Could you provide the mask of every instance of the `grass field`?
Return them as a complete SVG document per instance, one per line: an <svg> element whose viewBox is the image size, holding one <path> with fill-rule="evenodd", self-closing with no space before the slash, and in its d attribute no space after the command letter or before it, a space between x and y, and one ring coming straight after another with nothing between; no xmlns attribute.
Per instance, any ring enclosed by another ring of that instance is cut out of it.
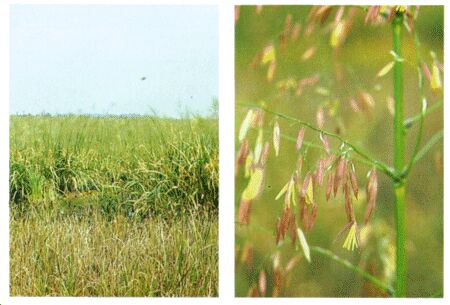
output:
<svg viewBox="0 0 450 305"><path fill-rule="evenodd" d="M10 141L10 293L14 296L62 295L67 296L216 296L218 289L218 129L216 120L203 118L167 119L147 117L29 116L11 116Z"/></svg>

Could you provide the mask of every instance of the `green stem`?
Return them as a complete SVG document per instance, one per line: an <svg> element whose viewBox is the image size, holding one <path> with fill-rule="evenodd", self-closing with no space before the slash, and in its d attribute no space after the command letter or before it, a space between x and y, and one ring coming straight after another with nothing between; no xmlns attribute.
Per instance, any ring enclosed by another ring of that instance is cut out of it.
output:
<svg viewBox="0 0 450 305"><path fill-rule="evenodd" d="M438 142L443 138L443 130L441 130L436 133L436 134L432 136L429 140L416 155L413 161L413 163L415 163L421 159L432 147L434 145Z"/></svg>
<svg viewBox="0 0 450 305"><path fill-rule="evenodd" d="M252 104L239 104L248 107L258 108L264 111L275 115L286 120L294 122L298 124L309 128L315 131L319 132L336 139L342 143L349 147L357 154L369 162L381 171L383 172L395 181L400 181L400 176L390 167L384 163L375 159L361 149L357 147L353 144L344 139L340 136L334 133L329 132L316 127L309 123L288 115L275 111L269 109L264 107Z"/></svg>
<svg viewBox="0 0 450 305"><path fill-rule="evenodd" d="M393 289L389 285L360 268L354 265L347 260L341 258L329 250L320 247L314 246L309 248L313 252L315 252L325 256L340 264L349 269L357 273L367 280L374 284L379 288L391 295L393 294Z"/></svg>
<svg viewBox="0 0 450 305"><path fill-rule="evenodd" d="M331 251L317 246L311 246L310 251L320 254L327 257L349 269L358 274L375 285L379 288L384 291L390 295L394 294L393 288L388 284L370 274L357 266L346 260L338 256ZM263 231L272 235L274 234L274 232L262 226L253 223L244 227L249 228L253 227L253 228L258 230ZM272 257L272 253L268 253L263 261ZM276 247L280 248L283 244L283 241ZM241 225L241 224L235 221L235 225Z"/></svg>
<svg viewBox="0 0 450 305"><path fill-rule="evenodd" d="M420 52L420 48L421 44L418 36L416 30L414 33L415 50L416 54L416 63L418 75L419 87L421 102L421 110L419 118L419 128L416 137L416 141L413 153L406 167L403 171L405 179L409 174L410 170L411 170L414 163L414 160L419 150L420 144L422 137L423 132L424 118L426 113L427 107L427 102L424 91L424 79L421 67L422 62L422 58ZM405 129L405 125L403 122L404 127Z"/></svg>
<svg viewBox="0 0 450 305"><path fill-rule="evenodd" d="M405 204L405 183L396 183L395 186L396 208L395 218L396 222L396 230L397 234L396 239L396 282L395 297L406 297L406 288L407 270L406 247L406 226L405 211L406 213Z"/></svg>
<svg viewBox="0 0 450 305"><path fill-rule="evenodd" d="M367 166L371 166L375 165L371 162L356 155L351 159ZM316 149L323 150L323 145L316 144L308 141L303 141L302 147L303 146L310 147ZM281 138L291 142L296 143L297 139L291 136L287 135L283 133L279 133ZM270 131L265 129L263 129L264 133L270 135L274 131L270 130ZM334 153L335 154L339 154L339 151L335 149L330 148L330 152Z"/></svg>
<svg viewBox="0 0 450 305"><path fill-rule="evenodd" d="M433 105L427 108L427 110L422 115L422 112L412 117L405 119L404 124L405 129L407 129L411 128L414 124L416 122L421 120L423 115L423 117L425 117L430 114L434 112L443 106L443 100L439 100L439 101L433 103Z"/></svg>
<svg viewBox="0 0 450 305"><path fill-rule="evenodd" d="M396 282L395 297L406 297L407 262L406 261L406 244L405 189L405 181L403 180L394 182L396 211L395 209L396 235ZM394 66L393 77L395 110L394 119L394 168L397 174L400 174L404 166L405 131L403 123L404 119L403 110L404 106L403 99L403 82L402 61L396 61ZM402 35L403 17L400 13L392 21L393 31L393 45L394 51L400 58L402 55L401 45L402 41Z"/></svg>

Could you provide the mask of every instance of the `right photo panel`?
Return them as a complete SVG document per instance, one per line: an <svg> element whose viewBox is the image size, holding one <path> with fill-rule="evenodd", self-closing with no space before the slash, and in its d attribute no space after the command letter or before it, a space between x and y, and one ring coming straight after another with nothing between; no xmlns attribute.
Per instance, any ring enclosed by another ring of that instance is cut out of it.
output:
<svg viewBox="0 0 450 305"><path fill-rule="evenodd" d="M302 6L235 6L235 84L236 88L235 169L235 296L240 297L443 297L443 160L444 6Z"/></svg>

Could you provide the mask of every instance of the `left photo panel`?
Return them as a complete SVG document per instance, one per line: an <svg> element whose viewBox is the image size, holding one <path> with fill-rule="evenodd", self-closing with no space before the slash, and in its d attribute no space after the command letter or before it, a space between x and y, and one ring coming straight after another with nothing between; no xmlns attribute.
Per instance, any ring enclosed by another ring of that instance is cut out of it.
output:
<svg viewBox="0 0 450 305"><path fill-rule="evenodd" d="M121 296L126 297L195 296L218 297L218 150L218 6L38 5L11 5L10 10L10 174L9 178L10 210L10 296Z"/></svg>

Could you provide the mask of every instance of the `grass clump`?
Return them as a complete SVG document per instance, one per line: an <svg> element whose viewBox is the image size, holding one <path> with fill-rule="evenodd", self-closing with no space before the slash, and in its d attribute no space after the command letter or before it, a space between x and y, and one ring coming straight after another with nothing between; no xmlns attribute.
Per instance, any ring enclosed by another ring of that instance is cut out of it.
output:
<svg viewBox="0 0 450 305"><path fill-rule="evenodd" d="M167 119L147 117L29 116L11 116L10 186L11 268L11 295L121 296L217 296L218 269L217 222L218 196L218 146L217 121L205 118Z"/></svg>

